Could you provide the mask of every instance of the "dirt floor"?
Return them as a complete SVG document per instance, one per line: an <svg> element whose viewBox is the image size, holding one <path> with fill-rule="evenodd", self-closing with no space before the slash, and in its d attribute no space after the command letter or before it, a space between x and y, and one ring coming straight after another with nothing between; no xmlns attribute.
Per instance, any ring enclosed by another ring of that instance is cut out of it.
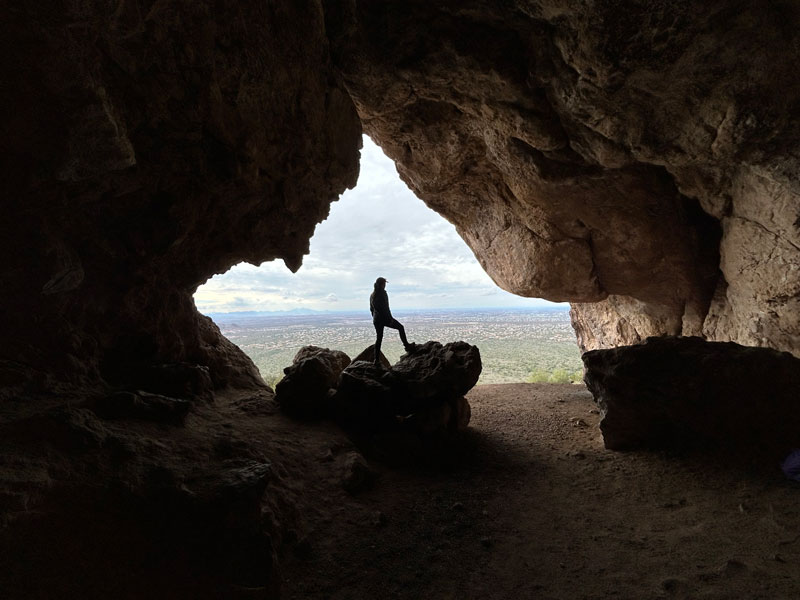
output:
<svg viewBox="0 0 800 600"><path fill-rule="evenodd" d="M478 386L469 393L473 417L470 428L456 443L455 460L415 466L391 467L369 460L378 477L372 487L351 495L340 489L341 469L348 447L316 447L323 438L309 433L307 451L318 455L310 489L297 491L304 525L282 562L282 598L378 599L383 598L627 598L800 598L800 484L785 480L776 465L754 467L719 457L679 456L655 453L618 453L604 450L598 426L599 416L588 391L577 385L511 384Z"/></svg>

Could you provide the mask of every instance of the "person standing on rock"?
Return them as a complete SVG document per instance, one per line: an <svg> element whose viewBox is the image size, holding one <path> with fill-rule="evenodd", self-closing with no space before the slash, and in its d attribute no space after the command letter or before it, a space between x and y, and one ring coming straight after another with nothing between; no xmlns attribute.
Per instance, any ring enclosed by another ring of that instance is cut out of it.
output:
<svg viewBox="0 0 800 600"><path fill-rule="evenodd" d="M375 366L380 366L380 351L383 335L384 327L389 327L398 330L400 338L405 348L406 352L412 352L416 348L414 344L408 342L403 325L393 317L390 311L388 297L385 287L387 280L382 277L378 277L375 282L373 292L370 296L370 308L376 333L376 342L374 346L374 362Z"/></svg>

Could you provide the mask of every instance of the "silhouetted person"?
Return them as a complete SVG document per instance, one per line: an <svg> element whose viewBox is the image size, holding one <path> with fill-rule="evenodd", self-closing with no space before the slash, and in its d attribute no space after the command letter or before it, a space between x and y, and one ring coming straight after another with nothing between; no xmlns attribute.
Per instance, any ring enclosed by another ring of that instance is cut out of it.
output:
<svg viewBox="0 0 800 600"><path fill-rule="evenodd" d="M408 342L403 325L393 317L390 311L387 292L385 291L386 279L382 277L378 277L375 282L374 286L374 290L370 297L370 309L373 318L373 322L376 332L376 340L374 354L374 365L379 366L380 364L379 359L384 327L389 327L398 330L400 338L407 353L413 351L414 345Z"/></svg>

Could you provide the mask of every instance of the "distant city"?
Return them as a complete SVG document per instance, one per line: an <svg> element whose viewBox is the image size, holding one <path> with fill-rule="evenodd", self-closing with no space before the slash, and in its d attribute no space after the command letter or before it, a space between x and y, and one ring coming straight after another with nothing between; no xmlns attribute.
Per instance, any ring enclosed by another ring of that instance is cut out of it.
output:
<svg viewBox="0 0 800 600"><path fill-rule="evenodd" d="M393 311L394 316L404 324L410 341L421 343L432 339L444 343L461 340L479 346L483 363L483 371L479 384L533 381L542 382L559 382L580 381L582 364L569 317L567 306L529 308L422 310ZM368 312L320 312L303 310L272 313L257 312L209 313L224 335L249 355L267 382L273 385L278 381L298 350L305 345L313 345L345 351L352 359L374 342L375 332ZM382 351L392 363L396 362L404 351L396 331L386 328Z"/></svg>

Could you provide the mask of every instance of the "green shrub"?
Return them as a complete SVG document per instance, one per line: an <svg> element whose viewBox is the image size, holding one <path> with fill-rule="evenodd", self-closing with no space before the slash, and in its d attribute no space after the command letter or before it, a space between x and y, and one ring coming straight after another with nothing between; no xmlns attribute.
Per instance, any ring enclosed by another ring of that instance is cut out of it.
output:
<svg viewBox="0 0 800 600"><path fill-rule="evenodd" d="M527 380L530 383L581 383L583 376L582 370L569 371L564 368L556 368L549 372L541 368L537 368L532 371Z"/></svg>
<svg viewBox="0 0 800 600"><path fill-rule="evenodd" d="M531 373L526 382L533 383L549 383L549 373L540 368L535 368Z"/></svg>
<svg viewBox="0 0 800 600"><path fill-rule="evenodd" d="M281 373L277 375L268 375L263 377L264 381L274 390L278 382L282 380L283 376Z"/></svg>

